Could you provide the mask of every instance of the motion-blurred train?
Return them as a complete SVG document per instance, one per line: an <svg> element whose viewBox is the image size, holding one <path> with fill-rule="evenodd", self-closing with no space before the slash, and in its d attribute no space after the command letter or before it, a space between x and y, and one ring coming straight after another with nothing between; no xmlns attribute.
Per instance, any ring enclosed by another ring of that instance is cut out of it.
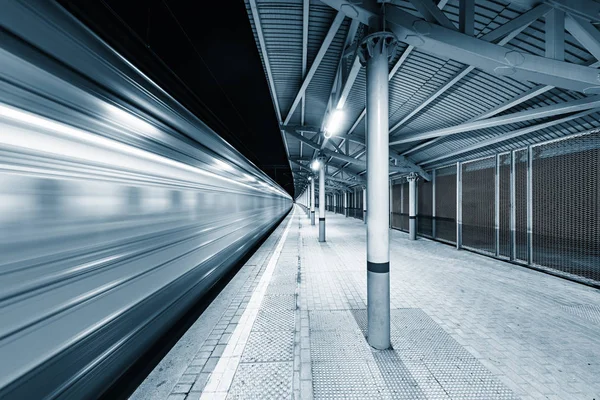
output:
<svg viewBox="0 0 600 400"><path fill-rule="evenodd" d="M292 199L279 186L154 83L53 1L3 0L0 9L0 399L93 398L99 395L246 253L290 210Z"/></svg>

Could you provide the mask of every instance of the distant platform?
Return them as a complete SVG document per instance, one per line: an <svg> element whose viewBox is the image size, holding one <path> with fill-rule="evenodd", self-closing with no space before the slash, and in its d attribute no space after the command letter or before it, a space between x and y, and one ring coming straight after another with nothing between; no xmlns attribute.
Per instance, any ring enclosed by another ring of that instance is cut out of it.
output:
<svg viewBox="0 0 600 400"><path fill-rule="evenodd" d="M371 349L365 338L367 326L366 297L366 228L362 221L327 212L327 243L318 243L318 226L311 226L304 210L296 205L294 211L279 226L137 390L132 399L425 399L600 399L600 291L577 283L424 239L410 241L406 233L391 231L391 283L392 349L381 351Z"/></svg>

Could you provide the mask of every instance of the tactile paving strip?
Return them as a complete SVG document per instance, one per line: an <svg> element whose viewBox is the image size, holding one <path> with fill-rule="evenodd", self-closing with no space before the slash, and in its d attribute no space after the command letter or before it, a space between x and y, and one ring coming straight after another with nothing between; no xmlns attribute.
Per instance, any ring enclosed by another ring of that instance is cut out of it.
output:
<svg viewBox="0 0 600 400"><path fill-rule="evenodd" d="M227 399L244 399L269 400L292 399L292 378L293 362L248 363L241 363L237 370L228 394Z"/></svg>
<svg viewBox="0 0 600 400"><path fill-rule="evenodd" d="M313 384L313 395L314 399L380 399L384 396L384 391L382 383L375 380L371 375L371 371L366 363L347 363L345 359L337 363L323 362L313 362L312 366Z"/></svg>
<svg viewBox="0 0 600 400"><path fill-rule="evenodd" d="M368 327L367 310L365 309L353 309L355 310L351 310L352 315L354 318L361 331L366 335Z"/></svg>
<svg viewBox="0 0 600 400"><path fill-rule="evenodd" d="M375 360L389 389L394 392L407 391L411 388L398 385L402 379L415 390L414 383L417 383L419 391L414 393L414 398L459 399L463 398L482 399L514 399L518 398L485 367L426 314L420 309L399 309L391 311L391 327L392 345L398 360L386 359L379 354L375 356ZM363 329L366 329L366 310L353 310L352 314ZM407 372L412 378L408 379Z"/></svg>
<svg viewBox="0 0 600 400"><path fill-rule="evenodd" d="M293 361L294 331L252 331L242 355L241 362L256 362L279 361Z"/></svg>
<svg viewBox="0 0 600 400"><path fill-rule="evenodd" d="M297 280L298 278L297 273L291 272L286 272L284 273L274 274L270 282L270 285L292 285L296 286L297 284Z"/></svg>
<svg viewBox="0 0 600 400"><path fill-rule="evenodd" d="M392 399L397 399L416 400L427 399L427 397L420 387L418 383L414 378L395 351L390 349L390 350L377 351L373 352L374 359L381 373L384 382Z"/></svg>
<svg viewBox="0 0 600 400"><path fill-rule="evenodd" d="M311 311L309 315L310 335L310 346L313 382L313 395L315 399L376 399L385 398L386 388L373 357L371 350L364 337L348 311Z"/></svg>
<svg viewBox="0 0 600 400"><path fill-rule="evenodd" d="M577 316L599 324L600 324L600 307L591 305L578 304L576 305L562 306L563 309L568 312Z"/></svg>
<svg viewBox="0 0 600 400"><path fill-rule="evenodd" d="M296 296L292 294L293 295L269 295L265 296L261 305L261 308L266 309L272 309L276 310L283 309L292 310L296 309Z"/></svg>
<svg viewBox="0 0 600 400"><path fill-rule="evenodd" d="M260 309L258 313L254 324L252 330L257 331L289 330L294 330L295 324L295 319L294 310L278 309Z"/></svg>
<svg viewBox="0 0 600 400"><path fill-rule="evenodd" d="M328 331L357 330L359 329L349 312L345 311L311 311L309 314L311 331Z"/></svg>
<svg viewBox="0 0 600 400"><path fill-rule="evenodd" d="M269 286L266 291L267 296L268 295L275 294L294 294L298 285L295 283L286 283L288 284L283 284L269 285Z"/></svg>
<svg viewBox="0 0 600 400"><path fill-rule="evenodd" d="M364 363L372 359L371 351L369 346L362 335L359 331L312 331L310 335L311 349L311 359L314 361L321 361L330 362L343 359L346 363Z"/></svg>

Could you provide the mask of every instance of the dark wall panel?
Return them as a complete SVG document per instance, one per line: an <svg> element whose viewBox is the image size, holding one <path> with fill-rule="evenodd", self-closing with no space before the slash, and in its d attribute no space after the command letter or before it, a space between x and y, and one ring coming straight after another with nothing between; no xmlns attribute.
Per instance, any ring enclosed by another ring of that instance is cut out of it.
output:
<svg viewBox="0 0 600 400"><path fill-rule="evenodd" d="M432 237L432 215L433 197L432 199L433 191L433 184L431 181L427 181L423 179L419 179L417 182L417 234Z"/></svg>
<svg viewBox="0 0 600 400"><path fill-rule="evenodd" d="M391 216L391 223L393 228L400 229L401 227L401 210L402 206L401 201L401 192L402 188L401 184L393 184L392 187L392 193Z"/></svg>
<svg viewBox="0 0 600 400"><path fill-rule="evenodd" d="M510 258L511 254L511 243L510 220L510 185L511 163L511 155L509 153L499 155L499 256Z"/></svg>
<svg viewBox="0 0 600 400"><path fill-rule="evenodd" d="M515 259L527 262L528 257L527 244L527 179L528 153L527 149L514 151L515 175L515 235Z"/></svg>
<svg viewBox="0 0 600 400"><path fill-rule="evenodd" d="M490 253L495 254L495 175L496 157L490 157L483 159L462 164L462 231L463 245L472 248Z"/></svg>
<svg viewBox="0 0 600 400"><path fill-rule="evenodd" d="M565 272L600 281L600 174L598 170L600 163L600 133L595 133L533 147L533 263L552 268Z"/></svg>
<svg viewBox="0 0 600 400"><path fill-rule="evenodd" d="M456 166L450 166L436 170L436 197L435 204L436 216L435 220L436 228L436 238L456 243Z"/></svg>
<svg viewBox="0 0 600 400"><path fill-rule="evenodd" d="M401 184L402 190L402 205L400 221L400 229L408 232L409 226L409 219L408 215L409 203L409 186L408 182Z"/></svg>

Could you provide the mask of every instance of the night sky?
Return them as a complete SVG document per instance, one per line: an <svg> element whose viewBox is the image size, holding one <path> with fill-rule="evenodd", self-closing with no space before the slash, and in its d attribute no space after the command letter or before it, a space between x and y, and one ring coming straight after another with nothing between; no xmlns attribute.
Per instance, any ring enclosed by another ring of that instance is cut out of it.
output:
<svg viewBox="0 0 600 400"><path fill-rule="evenodd" d="M202 1L178 0L58 0L62 4L124 56L217 132L222 137L273 178L292 195L293 183L268 86L243 0L227 1L214 1L201 8Z"/></svg>

